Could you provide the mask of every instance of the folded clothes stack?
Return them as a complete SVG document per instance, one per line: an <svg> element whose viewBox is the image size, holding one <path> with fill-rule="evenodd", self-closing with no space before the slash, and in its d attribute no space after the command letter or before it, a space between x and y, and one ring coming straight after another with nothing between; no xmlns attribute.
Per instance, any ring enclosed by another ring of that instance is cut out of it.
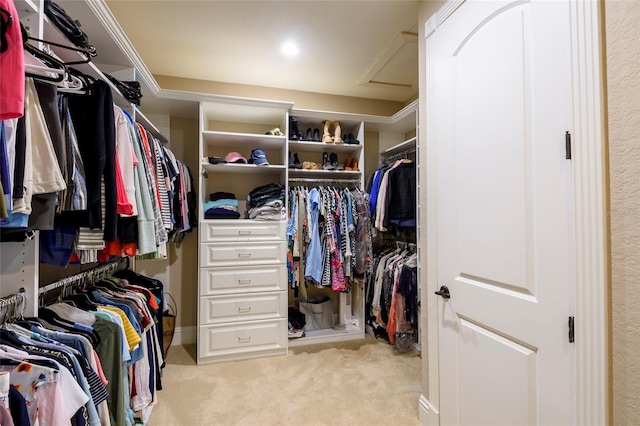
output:
<svg viewBox="0 0 640 426"><path fill-rule="evenodd" d="M216 192L210 195L210 201L204 203L205 219L237 219L241 216L238 210L238 201L233 193L221 192Z"/></svg>
<svg viewBox="0 0 640 426"><path fill-rule="evenodd" d="M285 198L285 191L284 186L278 183L273 183L255 188L250 192L247 200L249 208L249 218L260 220L282 220L286 219Z"/></svg>

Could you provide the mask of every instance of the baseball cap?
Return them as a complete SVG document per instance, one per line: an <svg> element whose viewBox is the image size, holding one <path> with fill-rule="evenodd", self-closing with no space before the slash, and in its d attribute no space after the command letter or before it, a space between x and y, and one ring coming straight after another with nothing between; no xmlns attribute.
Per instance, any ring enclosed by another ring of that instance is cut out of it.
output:
<svg viewBox="0 0 640 426"><path fill-rule="evenodd" d="M229 163L247 163L247 159L237 152L229 152L225 157L225 161Z"/></svg>
<svg viewBox="0 0 640 426"><path fill-rule="evenodd" d="M208 157L208 162L211 164L218 164L224 163L228 162L226 161L220 157L214 156L212 157Z"/></svg>
<svg viewBox="0 0 640 426"><path fill-rule="evenodd" d="M265 165L269 165L269 161L268 163L267 157L263 150L258 149L254 149L251 154L250 161L250 163L254 164L258 166Z"/></svg>

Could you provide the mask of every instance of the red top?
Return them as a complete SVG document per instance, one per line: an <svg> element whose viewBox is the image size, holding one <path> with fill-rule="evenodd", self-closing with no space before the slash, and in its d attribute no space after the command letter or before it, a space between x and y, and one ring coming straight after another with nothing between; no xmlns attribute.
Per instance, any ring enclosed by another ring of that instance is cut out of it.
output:
<svg viewBox="0 0 640 426"><path fill-rule="evenodd" d="M18 13L12 0L0 0L0 8L8 11L10 18L3 12L0 14L3 21L12 20L8 26L6 36L8 47L6 51L0 53L0 120L4 120L22 117L24 112L25 79L24 58L23 43Z"/></svg>

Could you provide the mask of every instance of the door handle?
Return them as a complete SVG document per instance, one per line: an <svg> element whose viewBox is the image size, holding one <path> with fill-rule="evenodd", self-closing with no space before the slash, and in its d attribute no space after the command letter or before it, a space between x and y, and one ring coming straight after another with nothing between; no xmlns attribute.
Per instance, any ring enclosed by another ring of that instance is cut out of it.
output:
<svg viewBox="0 0 640 426"><path fill-rule="evenodd" d="M448 299L451 298L451 295L447 286L441 286L440 290L435 292L435 294L440 296L444 298L444 299Z"/></svg>

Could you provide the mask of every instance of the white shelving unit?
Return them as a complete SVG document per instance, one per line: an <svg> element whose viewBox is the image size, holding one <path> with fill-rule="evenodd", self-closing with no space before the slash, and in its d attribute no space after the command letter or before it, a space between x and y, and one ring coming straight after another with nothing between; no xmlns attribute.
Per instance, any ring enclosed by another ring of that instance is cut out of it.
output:
<svg viewBox="0 0 640 426"><path fill-rule="evenodd" d="M305 137L308 129L314 130L318 128L319 138L322 139L325 120L339 121L343 139L349 132L358 140L357 144L339 144L302 140L288 140L290 154L298 153L299 162L310 161L317 163L318 169L288 169L288 181L290 186L294 186L303 181L306 187L312 187L315 181L318 185L330 186L333 182L339 186L348 181L354 182L352 187L364 188L364 140L365 124L360 115L337 112L293 109L289 114L297 119L298 129ZM290 339L288 343L290 347L304 346L312 344L364 339L364 296L358 286L354 286L349 293L337 293L329 289L308 289L312 294L329 296L337 308L335 328L305 332L304 337ZM322 170L324 152L337 154L338 164L342 165L347 158L357 158L358 171L339 170ZM289 289L289 305L297 299L293 296L293 290ZM330 126L330 133L334 136L334 126ZM290 135L290 128L285 134Z"/></svg>
<svg viewBox="0 0 640 426"><path fill-rule="evenodd" d="M199 152L202 163L199 184L199 253L197 363L201 364L287 354L286 220L263 221L244 218L243 201L253 188L271 183L287 184L287 137L264 134L276 127L286 129L287 112L291 104L274 102L220 98L219 102L213 101L200 103L200 137ZM211 194L218 191L233 193L239 200L241 219L205 219L203 206ZM237 152L248 160L254 148L265 151L269 165L258 166L254 164L232 163L210 164L207 157L224 157L230 152Z"/></svg>

